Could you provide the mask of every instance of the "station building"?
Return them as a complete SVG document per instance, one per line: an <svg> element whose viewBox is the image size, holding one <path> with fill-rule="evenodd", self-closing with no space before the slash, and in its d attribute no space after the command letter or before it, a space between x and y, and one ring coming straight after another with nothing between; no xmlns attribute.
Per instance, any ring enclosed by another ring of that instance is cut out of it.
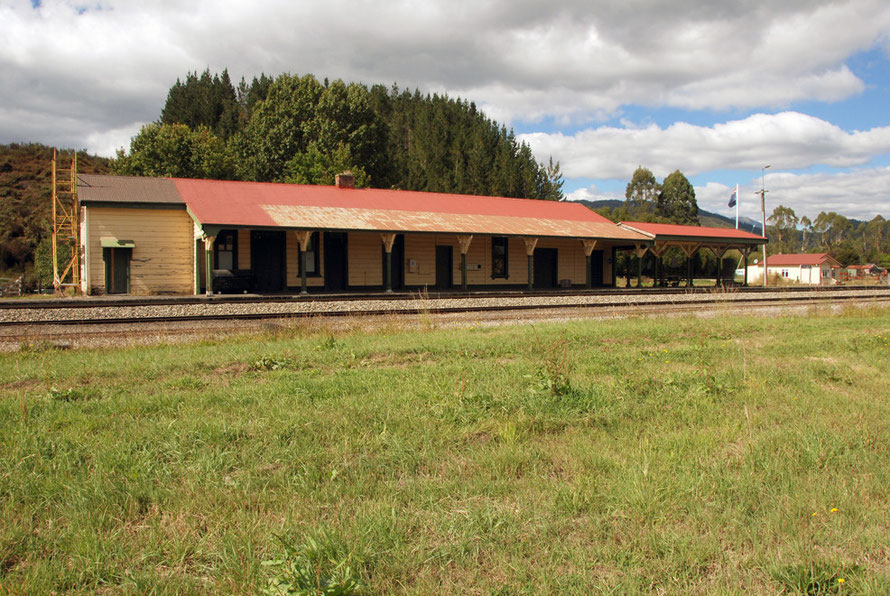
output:
<svg viewBox="0 0 890 596"><path fill-rule="evenodd" d="M332 186L163 178L125 177L79 174L76 181L81 213L81 286L86 294L194 294L224 291L272 293L437 290L592 288L615 285L615 252L659 250L656 234L613 223L579 203L378 189L356 189L351 175L341 174ZM740 246L765 241L750 234Z"/></svg>

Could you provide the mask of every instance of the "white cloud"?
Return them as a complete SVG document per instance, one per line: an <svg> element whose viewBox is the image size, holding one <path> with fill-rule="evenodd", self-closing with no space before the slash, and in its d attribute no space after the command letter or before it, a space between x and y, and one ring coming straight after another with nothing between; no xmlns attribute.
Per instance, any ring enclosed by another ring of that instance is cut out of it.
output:
<svg viewBox="0 0 890 596"><path fill-rule="evenodd" d="M784 112L776 114L756 114L744 119L703 127L680 122L663 129L653 124L643 128L602 127L584 130L572 135L541 133L521 135L521 139L529 143L540 161L550 156L559 161L567 178L629 179L637 165L645 165L661 178L678 168L688 176L715 170L759 170L762 165L772 164L774 169L790 169L803 168L816 164L843 167L865 164L875 156L890 152L890 127L879 127L866 131L848 132L826 121L799 112Z"/></svg>
<svg viewBox="0 0 890 596"><path fill-rule="evenodd" d="M617 200L624 201L624 196L618 193L600 190L594 185L593 185L566 193L565 199L569 201L594 201Z"/></svg>
<svg viewBox="0 0 890 596"><path fill-rule="evenodd" d="M890 216L890 167L858 169L840 173L795 174L782 172L766 175L764 182L766 190L766 217L779 205L792 208L798 217L806 216L813 220L821 211L835 211L847 217L862 220L870 220L876 215ZM710 182L695 187L697 203L700 209L734 218L736 209L728 207L728 201L735 187L714 182ZM759 177L740 181L739 196L740 215L761 222L760 195L761 181ZM603 192L592 186L567 193L568 200L624 200L623 193Z"/></svg>
<svg viewBox="0 0 890 596"><path fill-rule="evenodd" d="M558 121L591 122L615 113L623 105L670 106L694 109L780 108L796 101L835 101L861 92L865 84L845 64L850 55L887 43L890 26L890 5L884 0L818 0L701 2L690 0L592 3L580 0L543 3L536 0L438 0L380 3L334 0L325 3L273 0L257 3L223 0L145 2L109 0L94 5L63 0L46 0L35 11L28 0L8 0L0 8L0 140L35 140L81 146L89 134L109 135L112 130L156 119L171 82L192 70L229 68L234 78L287 71L440 91L472 99L501 121L554 118Z"/></svg>

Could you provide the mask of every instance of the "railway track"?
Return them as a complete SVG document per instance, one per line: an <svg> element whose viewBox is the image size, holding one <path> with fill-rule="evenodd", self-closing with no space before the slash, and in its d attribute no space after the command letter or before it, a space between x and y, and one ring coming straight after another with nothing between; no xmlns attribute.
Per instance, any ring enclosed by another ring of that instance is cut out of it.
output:
<svg viewBox="0 0 890 596"><path fill-rule="evenodd" d="M890 301L890 287L868 288L811 289L807 288L777 289L751 288L717 291L686 292L682 289L616 290L589 292L530 293L410 295L403 294L336 296L229 296L126 299L78 299L43 301L8 301L0 303L0 329L10 330L18 327L158 324L156 323L254 320L303 317L348 317L424 314L462 314L488 312L557 309L647 308L657 306L689 311L699 305L717 304L816 303L826 301Z"/></svg>
<svg viewBox="0 0 890 596"><path fill-rule="evenodd" d="M873 290L775 292L749 291L683 293L646 291L640 292L574 293L515 296L382 297L378 300L364 296L350 300L291 300L281 297L233 301L203 300L129 300L129 305L83 304L71 309L65 300L64 306L48 307L44 304L35 309L0 307L0 352L29 348L110 347L139 344L170 343L261 332L291 332L295 330L353 330L370 331L389 328L464 327L637 316L713 316L730 312L766 316L808 312L815 308L822 312L850 307L890 306L890 289ZM248 309L242 312L223 312L227 309ZM177 312L160 315L170 307ZM212 305L218 312L206 312ZM20 320L10 320L16 313Z"/></svg>

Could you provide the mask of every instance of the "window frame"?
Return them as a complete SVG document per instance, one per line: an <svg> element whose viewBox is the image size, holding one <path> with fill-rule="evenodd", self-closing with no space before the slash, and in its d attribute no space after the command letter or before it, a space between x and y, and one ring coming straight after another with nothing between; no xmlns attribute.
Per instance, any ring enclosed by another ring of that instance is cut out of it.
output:
<svg viewBox="0 0 890 596"><path fill-rule="evenodd" d="M213 269L222 269L219 265L219 256L220 252L232 252L232 267L227 271L234 271L238 269L238 234L236 229L223 229L218 232L213 244ZM231 250L221 250L221 240L227 237L231 237Z"/></svg>

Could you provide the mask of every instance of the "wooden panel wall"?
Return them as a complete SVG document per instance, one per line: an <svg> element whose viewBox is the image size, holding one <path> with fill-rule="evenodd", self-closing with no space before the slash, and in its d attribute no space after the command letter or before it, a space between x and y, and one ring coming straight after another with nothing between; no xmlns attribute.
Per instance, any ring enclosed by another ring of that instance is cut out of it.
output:
<svg viewBox="0 0 890 596"><path fill-rule="evenodd" d="M409 286L434 286L436 281L435 268L435 255L436 237L432 235L405 235L405 284ZM410 267L411 260L415 261L416 267Z"/></svg>
<svg viewBox="0 0 890 596"><path fill-rule="evenodd" d="M379 233L348 233L348 286L366 287L371 286L382 286L383 282L382 247L382 240Z"/></svg>
<svg viewBox="0 0 890 596"><path fill-rule="evenodd" d="M105 267L101 242L102 238L114 238L118 240L131 240L135 244L130 265L130 289L132 294L192 294L194 285L194 250L193 223L185 210L96 207L86 207L88 214L87 236L89 259L89 286L91 292L105 293Z"/></svg>

